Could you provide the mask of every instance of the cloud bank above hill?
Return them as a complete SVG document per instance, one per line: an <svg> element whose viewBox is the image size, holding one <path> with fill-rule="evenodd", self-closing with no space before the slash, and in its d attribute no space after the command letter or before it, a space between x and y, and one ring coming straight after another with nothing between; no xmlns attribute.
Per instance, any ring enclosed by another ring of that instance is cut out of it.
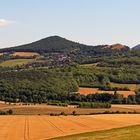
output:
<svg viewBox="0 0 140 140"><path fill-rule="evenodd" d="M4 19L0 19L0 26L5 26L15 23L15 21L11 20Z"/></svg>

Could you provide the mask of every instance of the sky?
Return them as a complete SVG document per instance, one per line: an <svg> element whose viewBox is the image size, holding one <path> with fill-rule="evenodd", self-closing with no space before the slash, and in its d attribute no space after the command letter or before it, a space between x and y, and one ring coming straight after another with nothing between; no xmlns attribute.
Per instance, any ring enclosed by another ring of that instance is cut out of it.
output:
<svg viewBox="0 0 140 140"><path fill-rule="evenodd" d="M78 42L90 45L94 45L111 44L120 43L132 47L140 43L140 0L0 0L0 48L9 47L15 46L32 42L50 36L56 35Z"/></svg>

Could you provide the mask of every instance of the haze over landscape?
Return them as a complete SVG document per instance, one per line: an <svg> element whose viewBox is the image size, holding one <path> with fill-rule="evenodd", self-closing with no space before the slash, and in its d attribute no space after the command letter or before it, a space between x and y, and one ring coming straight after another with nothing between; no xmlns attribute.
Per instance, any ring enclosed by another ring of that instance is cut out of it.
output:
<svg viewBox="0 0 140 140"><path fill-rule="evenodd" d="M119 0L115 1L109 0L106 1L102 0L72 0L68 1L62 0L58 1L54 0L50 0L32 1L34 0L26 1L28 0L20 1L16 0L12 1L5 0L1 1L0 16L0 39L1 37L0 46L2 48L15 46L32 42L49 36L58 35L71 40L82 43L92 45L112 44L119 43L132 47L140 43L139 40L140 32L139 23L140 25L139 12L140 0Z"/></svg>

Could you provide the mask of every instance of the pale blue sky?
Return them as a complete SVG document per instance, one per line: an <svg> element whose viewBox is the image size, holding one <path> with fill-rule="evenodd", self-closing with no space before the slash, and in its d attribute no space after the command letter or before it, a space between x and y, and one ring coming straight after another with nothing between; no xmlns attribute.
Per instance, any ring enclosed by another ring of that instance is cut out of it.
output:
<svg viewBox="0 0 140 140"><path fill-rule="evenodd" d="M16 45L27 43L38 40L42 38L54 35L58 35L64 37L68 39L87 44L97 45L100 44L107 44L120 43L128 45L131 47L136 45L140 43L140 0L0 0L0 47L10 47Z"/></svg>

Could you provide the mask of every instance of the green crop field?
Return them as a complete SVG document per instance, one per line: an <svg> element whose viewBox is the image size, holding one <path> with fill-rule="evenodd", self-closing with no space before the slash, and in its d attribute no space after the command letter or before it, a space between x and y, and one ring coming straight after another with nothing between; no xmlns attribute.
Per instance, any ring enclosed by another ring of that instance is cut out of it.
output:
<svg viewBox="0 0 140 140"><path fill-rule="evenodd" d="M5 67L13 67L17 65L21 65L30 63L34 61L34 59L15 59L11 60L8 60L1 63L0 62L0 66Z"/></svg>
<svg viewBox="0 0 140 140"><path fill-rule="evenodd" d="M111 83L111 86L114 87L123 88L127 87L128 88L132 91L133 91L137 90L140 86L140 84L123 84L115 83Z"/></svg>
<svg viewBox="0 0 140 140"><path fill-rule="evenodd" d="M139 140L140 138L140 125L135 125L137 126L131 126L127 127L108 130L103 131L91 132L80 134L74 135L63 137L52 139L53 140Z"/></svg>

